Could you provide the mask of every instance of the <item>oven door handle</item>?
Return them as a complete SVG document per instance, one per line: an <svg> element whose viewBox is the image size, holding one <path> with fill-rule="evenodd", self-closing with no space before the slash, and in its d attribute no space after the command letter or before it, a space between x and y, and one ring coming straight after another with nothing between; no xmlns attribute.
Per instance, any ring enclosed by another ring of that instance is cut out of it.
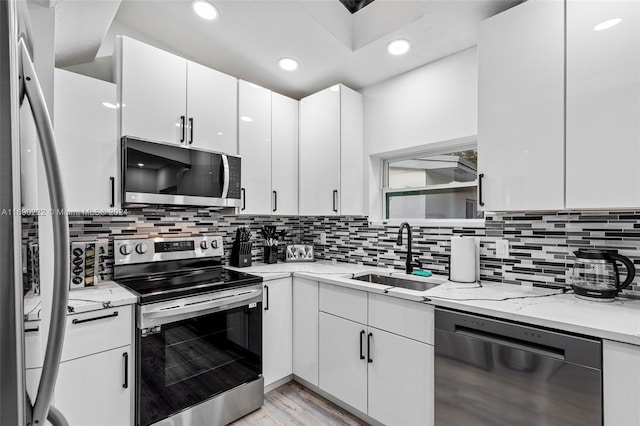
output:
<svg viewBox="0 0 640 426"><path fill-rule="evenodd" d="M257 290L252 290L239 294L215 299L211 299L179 306L172 306L160 308L153 310L147 311L142 314L144 320L152 320L169 317L179 316L213 310L221 310L234 308L241 304L249 302L256 298L256 302L261 301L261 297L262 289Z"/></svg>

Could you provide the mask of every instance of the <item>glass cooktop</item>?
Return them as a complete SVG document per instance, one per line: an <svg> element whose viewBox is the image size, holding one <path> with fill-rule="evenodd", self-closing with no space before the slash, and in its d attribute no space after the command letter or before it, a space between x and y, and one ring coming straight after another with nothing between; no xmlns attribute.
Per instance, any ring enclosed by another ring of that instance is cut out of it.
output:
<svg viewBox="0 0 640 426"><path fill-rule="evenodd" d="M144 304L164 300L179 298L191 295L253 285L262 282L261 277L232 270L219 266L202 266L195 268L183 265L184 262L176 262L169 261L160 263L165 267L158 271L157 265L151 270L145 270L143 265L138 265L138 270L130 271L130 276L113 278L120 284L128 288L139 296L139 303Z"/></svg>

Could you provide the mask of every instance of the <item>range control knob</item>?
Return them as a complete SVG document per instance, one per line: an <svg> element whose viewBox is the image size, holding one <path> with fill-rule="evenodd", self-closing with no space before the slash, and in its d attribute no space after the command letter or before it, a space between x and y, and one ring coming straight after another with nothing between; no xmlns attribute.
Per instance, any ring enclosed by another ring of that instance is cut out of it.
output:
<svg viewBox="0 0 640 426"><path fill-rule="evenodd" d="M217 239L213 239L211 242L211 246L213 249L217 249L219 244Z"/></svg>
<svg viewBox="0 0 640 426"><path fill-rule="evenodd" d="M135 249L138 254L143 254L147 252L148 248L146 244L144 243L140 243L138 244L137 244Z"/></svg>
<svg viewBox="0 0 640 426"><path fill-rule="evenodd" d="M208 244L206 240L202 240L200 243L200 248L204 250L206 250L208 248Z"/></svg>
<svg viewBox="0 0 640 426"><path fill-rule="evenodd" d="M130 244L124 244L120 246L119 250L122 255L128 255L132 253L132 249Z"/></svg>

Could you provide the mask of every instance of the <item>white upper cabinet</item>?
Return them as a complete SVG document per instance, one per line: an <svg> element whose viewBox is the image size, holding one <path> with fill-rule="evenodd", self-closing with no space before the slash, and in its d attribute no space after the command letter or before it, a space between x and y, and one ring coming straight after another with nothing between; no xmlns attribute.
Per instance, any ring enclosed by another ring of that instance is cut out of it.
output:
<svg viewBox="0 0 640 426"><path fill-rule="evenodd" d="M272 93L272 154L271 158L272 188L272 213L279 215L298 215L298 209L298 101L276 93Z"/></svg>
<svg viewBox="0 0 640 426"><path fill-rule="evenodd" d="M55 69L54 76L54 128L66 202L68 211L107 211L119 207L118 185L118 155L116 93L116 86L110 83L60 69Z"/></svg>
<svg viewBox="0 0 640 426"><path fill-rule="evenodd" d="M271 182L271 91L246 81L239 81L239 139L240 155L242 159L242 205L240 209L240 214L270 214L272 201Z"/></svg>
<svg viewBox="0 0 640 426"><path fill-rule="evenodd" d="M640 208L640 168L637 163L640 156L640 1L582 1L568 0L567 5L567 65L566 207L571 209L588 208Z"/></svg>
<svg viewBox="0 0 640 426"><path fill-rule="evenodd" d="M233 77L193 62L187 61L187 111L188 142L196 147L213 150L234 155L238 153L237 124L238 80Z"/></svg>
<svg viewBox="0 0 640 426"><path fill-rule="evenodd" d="M341 99L340 104L341 117L340 134L340 199L339 210L341 215L364 215L364 209L363 162L363 102L362 95L351 89L341 85L340 90Z"/></svg>
<svg viewBox="0 0 640 426"><path fill-rule="evenodd" d="M239 214L280 215L298 215L298 102L246 81L239 81L239 151L242 158L242 203Z"/></svg>
<svg viewBox="0 0 640 426"><path fill-rule="evenodd" d="M480 208L489 211L527 210L558 210L564 208L564 4L562 0L543 1L533 0L512 8L481 23L478 46L479 70L478 143L478 163Z"/></svg>
<svg viewBox="0 0 640 426"><path fill-rule="evenodd" d="M336 85L302 99L300 103L299 132L300 167L299 176L299 211L301 215L363 215L363 143L362 98L360 94L342 85Z"/></svg>
<svg viewBox="0 0 640 426"><path fill-rule="evenodd" d="M118 71L119 101L122 106L121 111L120 135L137 137L157 141L180 143L186 141L186 104L187 64L185 59L133 39L123 36L118 38Z"/></svg>
<svg viewBox="0 0 640 426"><path fill-rule="evenodd" d="M237 79L217 71L125 36L120 36L118 40L118 64L117 77L119 85L119 102L122 106L121 111L120 135L137 137L143 139L189 145L209 150L233 154L237 154Z"/></svg>

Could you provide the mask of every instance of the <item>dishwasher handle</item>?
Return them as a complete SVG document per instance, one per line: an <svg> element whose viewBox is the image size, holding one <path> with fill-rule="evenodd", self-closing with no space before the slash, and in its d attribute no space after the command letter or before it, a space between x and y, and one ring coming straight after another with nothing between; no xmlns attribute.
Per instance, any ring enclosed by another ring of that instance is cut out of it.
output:
<svg viewBox="0 0 640 426"><path fill-rule="evenodd" d="M583 366L598 369L602 369L602 344L600 339L542 328L522 323L440 308L436 308L435 317L435 325L436 333L448 333L462 336L461 332L466 333L466 337L472 337L484 340L493 339L498 339L500 344L506 344L511 347L518 344L525 350L533 352L531 349L544 352L548 357L553 352L553 358Z"/></svg>
<svg viewBox="0 0 640 426"><path fill-rule="evenodd" d="M545 346L506 337L484 332L481 332L463 327L457 327L454 334L477 339L487 342L507 347L532 353L543 356L552 358L563 361L565 360L565 355L564 350Z"/></svg>

